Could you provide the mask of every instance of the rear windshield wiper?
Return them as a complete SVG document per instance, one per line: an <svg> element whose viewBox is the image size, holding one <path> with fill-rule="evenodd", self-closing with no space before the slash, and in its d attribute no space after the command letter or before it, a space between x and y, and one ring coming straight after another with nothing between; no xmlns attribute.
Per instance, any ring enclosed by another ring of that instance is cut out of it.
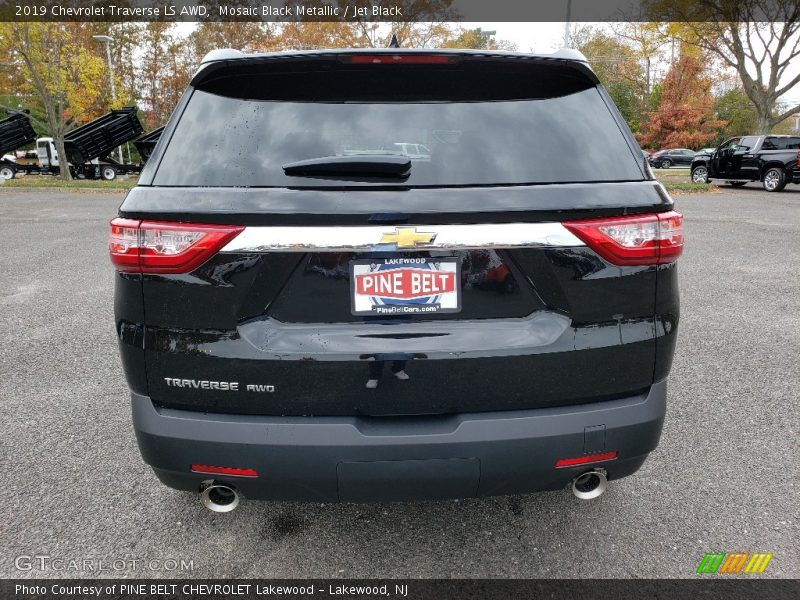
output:
<svg viewBox="0 0 800 600"><path fill-rule="evenodd" d="M332 156L315 158L284 164L282 168L287 175L306 176L322 175L343 176L388 177L404 178L408 176L411 168L411 160L406 157L394 155L357 155L353 156Z"/></svg>

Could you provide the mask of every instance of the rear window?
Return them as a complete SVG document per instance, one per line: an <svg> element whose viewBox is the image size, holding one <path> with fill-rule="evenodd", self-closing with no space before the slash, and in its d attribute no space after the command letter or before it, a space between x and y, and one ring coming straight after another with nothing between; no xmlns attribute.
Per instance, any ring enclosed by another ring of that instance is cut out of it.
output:
<svg viewBox="0 0 800 600"><path fill-rule="evenodd" d="M164 186L308 187L358 185L440 186L643 180L638 161L598 90L591 82L570 76L560 81L555 68L520 79L495 68L483 76L445 71L434 77L390 77L371 73L369 81L349 72L262 76L258 87L252 74L234 79L219 78L193 93L160 162L153 184ZM290 162L330 156L385 155L405 156L413 164L407 180L286 176L281 166Z"/></svg>

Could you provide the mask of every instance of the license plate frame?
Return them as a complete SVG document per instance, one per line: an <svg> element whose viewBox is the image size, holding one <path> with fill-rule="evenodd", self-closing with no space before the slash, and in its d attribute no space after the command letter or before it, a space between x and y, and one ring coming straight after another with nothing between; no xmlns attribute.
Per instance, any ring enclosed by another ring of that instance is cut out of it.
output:
<svg viewBox="0 0 800 600"><path fill-rule="evenodd" d="M351 260L349 264L351 315L359 316L425 315L455 313L462 312L461 267L460 260L454 256L427 257L386 257ZM395 294L399 290L414 297L402 298L385 294L388 285ZM365 294L365 285L368 290L372 284L380 287L374 295ZM401 271L398 288L396 271ZM430 290L434 290L428 295L422 295ZM366 274L374 276L363 279Z"/></svg>

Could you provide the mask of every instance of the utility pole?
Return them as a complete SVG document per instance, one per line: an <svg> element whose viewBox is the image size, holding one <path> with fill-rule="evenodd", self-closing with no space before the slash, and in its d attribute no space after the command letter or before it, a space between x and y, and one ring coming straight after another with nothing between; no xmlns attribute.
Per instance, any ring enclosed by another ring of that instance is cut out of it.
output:
<svg viewBox="0 0 800 600"><path fill-rule="evenodd" d="M113 68L111 53L111 43L114 39L110 36L106 35L92 35L93 39L105 44L109 74L110 90L111 90L112 102L116 102L116 88L114 79ZM118 147L117 149L120 164L124 162L122 151L122 147Z"/></svg>
<svg viewBox="0 0 800 600"><path fill-rule="evenodd" d="M570 30L571 8L571 4L572 0L567 0L566 11L566 19L564 29L564 48L570 47Z"/></svg>

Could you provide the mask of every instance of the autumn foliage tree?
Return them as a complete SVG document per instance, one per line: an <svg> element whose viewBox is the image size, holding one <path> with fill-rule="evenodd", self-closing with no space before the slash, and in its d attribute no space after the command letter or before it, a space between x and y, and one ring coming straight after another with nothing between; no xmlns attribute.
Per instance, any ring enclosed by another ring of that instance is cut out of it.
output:
<svg viewBox="0 0 800 600"><path fill-rule="evenodd" d="M650 114L644 126L644 131L636 135L641 144L650 147L678 147L699 148L716 138L719 129L726 124L715 117L713 107L714 102L711 92L711 83L705 75L701 58L690 53L682 53L680 57L670 69L661 87L660 101L657 110Z"/></svg>
<svg viewBox="0 0 800 600"><path fill-rule="evenodd" d="M800 2L795 0L656 0L647 0L649 17L655 20L680 22L676 33L683 42L697 47L720 60L722 64L736 71L741 81L743 91L753 104L757 118L754 133L769 133L771 128L800 110L800 103L780 100L792 92L800 82L800 72L795 68L800 57Z"/></svg>
<svg viewBox="0 0 800 600"><path fill-rule="evenodd" d="M577 30L572 40L573 45L585 55L595 72L633 131L638 131L641 123L642 104L647 97L648 89L644 71L633 48L618 39L589 27Z"/></svg>
<svg viewBox="0 0 800 600"><path fill-rule="evenodd" d="M0 23L0 52L12 62L24 76L20 80L18 94L28 98L30 104L40 107L46 118L46 127L53 139L63 167L66 161L64 135L72 126L95 116L102 110L102 101L107 79L107 66L91 36L93 31L89 23L62 23L32 22L9 23ZM63 179L70 180L69 168L61 168L59 173Z"/></svg>

